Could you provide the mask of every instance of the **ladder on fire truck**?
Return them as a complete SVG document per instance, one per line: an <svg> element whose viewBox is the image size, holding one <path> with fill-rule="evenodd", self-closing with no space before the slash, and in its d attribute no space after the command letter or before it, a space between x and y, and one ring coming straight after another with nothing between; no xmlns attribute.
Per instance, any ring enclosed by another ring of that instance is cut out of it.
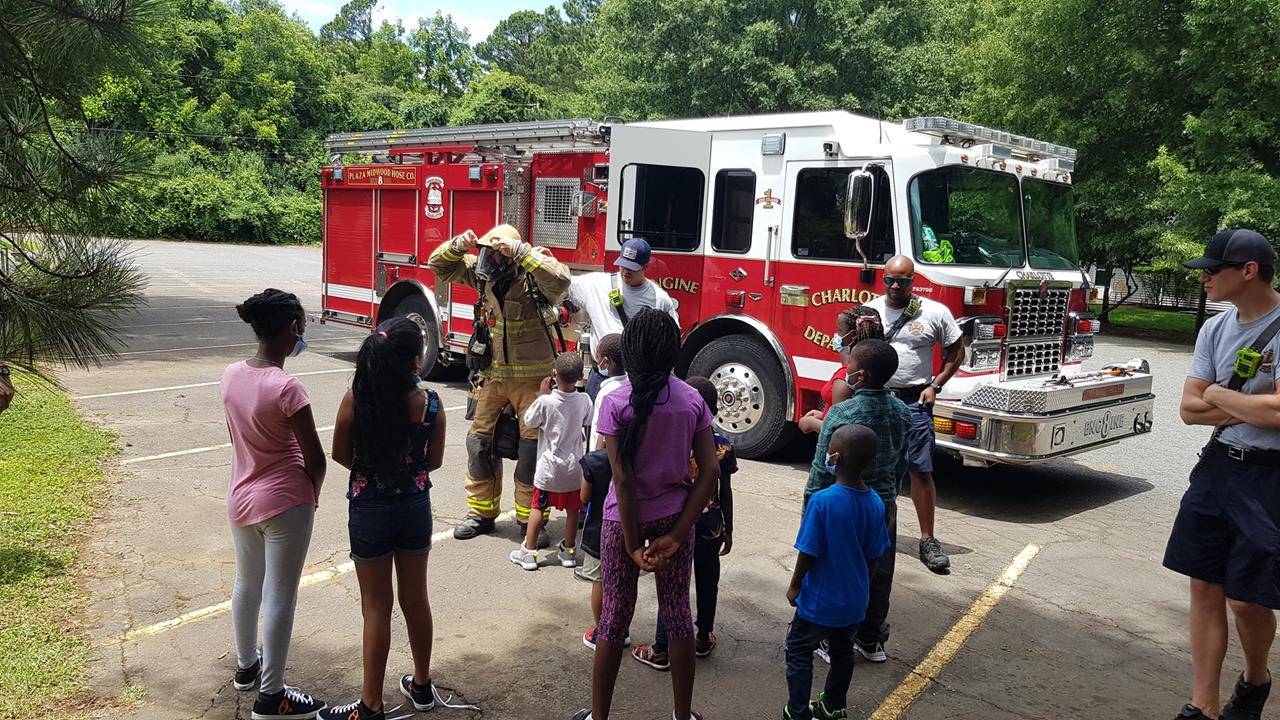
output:
<svg viewBox="0 0 1280 720"><path fill-rule="evenodd" d="M607 146L609 135L609 125L585 118L578 119L537 121L403 130L342 133L327 136L324 147L331 153L383 153L400 148L409 149L465 145L490 146L514 145L523 148L546 150Z"/></svg>

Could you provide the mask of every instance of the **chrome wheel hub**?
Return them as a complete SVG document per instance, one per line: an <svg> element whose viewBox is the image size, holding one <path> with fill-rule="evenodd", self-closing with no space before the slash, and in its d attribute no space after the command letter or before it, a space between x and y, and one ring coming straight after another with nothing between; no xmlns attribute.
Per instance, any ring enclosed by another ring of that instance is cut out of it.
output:
<svg viewBox="0 0 1280 720"><path fill-rule="evenodd" d="M715 369L710 378L717 390L719 407L716 419L718 425L723 429L731 432L742 433L756 426L764 415L764 393L754 369L739 363L727 363Z"/></svg>

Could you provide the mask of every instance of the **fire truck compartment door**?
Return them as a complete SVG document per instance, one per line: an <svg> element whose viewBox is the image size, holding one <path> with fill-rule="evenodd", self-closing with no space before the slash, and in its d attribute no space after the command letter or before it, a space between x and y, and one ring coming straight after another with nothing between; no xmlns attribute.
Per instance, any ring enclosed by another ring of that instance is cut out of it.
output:
<svg viewBox="0 0 1280 720"><path fill-rule="evenodd" d="M610 183L608 193L608 206L615 219L607 224L606 249L617 253L621 243L633 235L644 237L657 249L695 250L700 244L699 231L707 194L707 171L710 159L711 134L704 132L624 125L614 125L610 145ZM700 184L701 190L695 203L689 192ZM680 205L681 198L689 204ZM665 185L666 195L660 192Z"/></svg>
<svg viewBox="0 0 1280 720"><path fill-rule="evenodd" d="M349 322L368 324L373 314L374 290L374 258L376 235L376 218L375 191L371 189L330 188L325 191L324 224L324 277L323 310L331 317Z"/></svg>

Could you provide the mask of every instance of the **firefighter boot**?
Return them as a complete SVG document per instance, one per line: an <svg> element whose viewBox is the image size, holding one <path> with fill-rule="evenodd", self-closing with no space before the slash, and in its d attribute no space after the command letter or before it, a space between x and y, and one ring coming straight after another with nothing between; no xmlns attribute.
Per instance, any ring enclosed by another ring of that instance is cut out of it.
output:
<svg viewBox="0 0 1280 720"><path fill-rule="evenodd" d="M471 539L481 534L491 533L495 528L495 520L492 518L484 518L473 515L467 515L454 527L454 538L462 540Z"/></svg>
<svg viewBox="0 0 1280 720"><path fill-rule="evenodd" d="M501 465L492 455L492 438L468 434L466 441L468 464L465 483L469 512L454 528L454 538L464 540L493 532L500 501L498 495L501 488Z"/></svg>

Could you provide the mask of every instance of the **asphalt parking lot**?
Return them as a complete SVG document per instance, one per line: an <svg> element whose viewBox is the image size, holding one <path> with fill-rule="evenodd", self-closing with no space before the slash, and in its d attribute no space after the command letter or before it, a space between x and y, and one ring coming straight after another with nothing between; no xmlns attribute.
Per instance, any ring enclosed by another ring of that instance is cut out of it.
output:
<svg viewBox="0 0 1280 720"><path fill-rule="evenodd" d="M857 666L849 700L859 714L888 718L1171 717L1186 699L1191 665L1185 645L1186 582L1159 567L1164 542L1197 450L1208 432L1180 425L1175 411L1190 348L1104 336L1097 344L1100 360L1148 357L1157 376L1155 431L1126 443L1036 468L939 469L938 534L953 558L953 574L935 577L914 558L916 521L908 498L900 499L900 547L888 664ZM149 306L129 320L124 355L91 372L69 372L64 379L84 414L118 433L123 453L110 498L90 535L85 583L92 597L88 620L94 644L90 685L111 695L132 684L147 688L138 718L247 718L252 696L230 687L234 658L227 604L235 574L224 506L230 451L216 384L225 365L253 353L253 333L235 315L234 304L267 286L296 291L309 311L318 312L321 255L317 249L138 242L138 259L150 276ZM436 710L438 716L562 719L589 702L590 655L579 639L590 622L589 587L558 566L527 574L505 560L516 534L509 521L496 534L465 542L440 538L431 554L430 589L435 619L434 680L483 711ZM709 718L776 718L786 697L782 645L791 612L785 598L807 458L743 461L734 482L737 518L734 549L723 564L716 654L699 664L695 708ZM357 585L347 563L345 476L332 464L316 521L286 680L333 703L354 700L360 684L360 616ZM286 366L309 387L318 426L328 429L350 378L360 332L316 324L307 330L312 349ZM449 421L445 466L432 476L436 530L444 534L465 511L463 382L438 383ZM624 659L614 717L670 718L668 677ZM964 643L929 656L970 607L1031 544L1039 550ZM632 637L649 641L656 608L650 581L644 582ZM948 660L929 667L914 699L897 690L926 656ZM403 623L393 630L390 676L409 666ZM1234 643L1227 658L1224 689L1242 662ZM388 684L388 708L399 704Z"/></svg>

